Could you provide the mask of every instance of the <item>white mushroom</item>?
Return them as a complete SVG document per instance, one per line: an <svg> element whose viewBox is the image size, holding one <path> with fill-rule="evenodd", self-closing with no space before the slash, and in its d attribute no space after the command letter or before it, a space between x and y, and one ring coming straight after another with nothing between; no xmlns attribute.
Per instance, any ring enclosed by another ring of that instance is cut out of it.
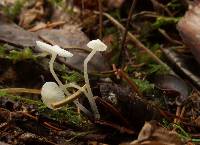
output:
<svg viewBox="0 0 200 145"><path fill-rule="evenodd" d="M36 41L37 46L44 51L48 52L48 53L52 54L52 56L49 63L50 71L53 76L60 87L64 86L62 84L62 83L57 76L54 70L53 65L53 64L55 60L57 55L61 56L62 57L67 57L65 58L71 57L74 55L68 51L65 50L61 48L57 45L55 45L53 46L46 43L40 41Z"/></svg>
<svg viewBox="0 0 200 145"><path fill-rule="evenodd" d="M54 82L47 82L42 86L41 93L42 98L41 98L43 102L48 108L52 109L54 108L50 105L53 103L59 102L60 101L64 99L65 99L65 95L62 89Z"/></svg>
<svg viewBox="0 0 200 145"><path fill-rule="evenodd" d="M42 88L43 88L41 93L43 102L50 108L53 109L51 106L51 104L55 103L56 101L60 101L64 99L65 99L65 93L68 97L69 96L71 95L64 86L57 76L54 70L54 69L53 65L57 55L61 56L62 57L72 57L73 55L73 54L61 48L57 45L52 46L46 43L40 41L36 41L37 46L42 49L42 50L47 52L51 54L52 54L52 56L50 60L49 65L50 71L54 78L58 84L60 86L57 86L57 84L53 82L47 82L48 84L45 83ZM77 101L79 100L75 100L74 102L76 106L80 108L84 113L89 114L90 114L88 110L81 104ZM53 94L52 93L53 87L50 86L54 86L55 89L56 87L55 94ZM58 93L58 97L56 94L57 93ZM64 96L64 97L62 96L63 94ZM51 84L53 83L54 85ZM57 89L57 92L56 91Z"/></svg>
<svg viewBox="0 0 200 145"><path fill-rule="evenodd" d="M95 118L98 119L100 118L100 115L94 99L92 91L90 85L88 75L87 69L87 65L88 63L98 50L99 51L104 51L108 48L107 47L101 40L97 39L98 40L93 40L88 43L87 46L93 50L91 52L84 61L84 75L86 86L87 92L87 96L92 109L95 115Z"/></svg>

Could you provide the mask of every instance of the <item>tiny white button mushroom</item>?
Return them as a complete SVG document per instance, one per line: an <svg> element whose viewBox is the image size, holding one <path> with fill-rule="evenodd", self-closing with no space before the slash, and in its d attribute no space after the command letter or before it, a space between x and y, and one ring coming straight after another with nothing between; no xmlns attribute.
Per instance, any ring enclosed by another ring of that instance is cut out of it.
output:
<svg viewBox="0 0 200 145"><path fill-rule="evenodd" d="M96 119L99 119L100 117L100 115L94 99L92 91L90 85L88 75L87 69L87 65L89 61L94 56L97 51L106 51L107 47L101 40L97 39L98 40L93 40L88 43L87 46L92 49L92 50L89 55L88 55L84 61L84 76L86 85L87 95L89 102L94 113Z"/></svg>
<svg viewBox="0 0 200 145"><path fill-rule="evenodd" d="M88 43L87 46L92 49L98 51L106 51L107 47L101 40L97 39L98 40L93 40Z"/></svg>
<svg viewBox="0 0 200 145"><path fill-rule="evenodd" d="M61 88L63 86L62 83L57 76L54 70L53 64L55 60L57 55L61 56L62 57L67 57L65 58L71 57L74 55L68 51L67 51L63 49L57 45L52 46L46 43L40 41L36 41L37 46L44 51L48 52L48 53L52 54L52 56L50 60L49 65L50 71L56 81Z"/></svg>
<svg viewBox="0 0 200 145"><path fill-rule="evenodd" d="M55 109L50 105L53 103L58 102L65 99L65 95L62 89L54 82L47 82L42 86L41 93L42 98L41 98L44 104L47 105L48 108L53 109Z"/></svg>

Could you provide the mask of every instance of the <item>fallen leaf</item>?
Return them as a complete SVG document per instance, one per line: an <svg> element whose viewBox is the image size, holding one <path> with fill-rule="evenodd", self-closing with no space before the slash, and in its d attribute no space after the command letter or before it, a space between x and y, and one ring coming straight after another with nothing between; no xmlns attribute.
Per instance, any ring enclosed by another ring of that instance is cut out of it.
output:
<svg viewBox="0 0 200 145"><path fill-rule="evenodd" d="M130 143L129 145L182 145L184 144L181 140L177 133L173 131L167 130L167 129L162 127L155 121L151 121L149 122L145 122L145 123L138 136L138 139Z"/></svg>
<svg viewBox="0 0 200 145"><path fill-rule="evenodd" d="M189 55L182 55L179 53L177 53L170 49L167 49L161 48L164 53L166 57L170 62L170 63L174 65L173 67L178 71L180 71L182 73L189 79L199 88L200 88L200 70L196 68L199 68L200 66L200 65L194 58Z"/></svg>
<svg viewBox="0 0 200 145"><path fill-rule="evenodd" d="M65 61L62 57L58 57L58 60L74 69L81 71L83 71L83 64L84 60L91 50L85 45L89 42L89 40L85 34L76 26L66 26L62 29L50 29L52 30L47 29L41 30L34 33L33 32L29 32L12 23L8 23L7 21L0 20L0 42L8 43L8 44L24 48L26 47L30 47L36 52L41 52L41 51L36 45L35 41L38 40L47 42L53 45L58 45L68 50L74 54L74 57ZM94 57L92 59L88 64L88 71L89 73L93 72L94 73L99 72L111 70L110 69L109 65L105 58L100 54L102 53L96 53Z"/></svg>
<svg viewBox="0 0 200 145"><path fill-rule="evenodd" d="M42 0L36 0L34 4L31 8L28 7L23 10L20 15L20 18L19 25L24 28L30 28L31 23L37 19L39 19L44 16L44 7L43 9L44 1Z"/></svg>
<svg viewBox="0 0 200 145"><path fill-rule="evenodd" d="M17 46L20 47L34 47L35 45L35 41L38 40L37 35L36 35L33 33L31 33L21 28L15 24L10 22L7 22L1 19L0 22L0 42L9 43L11 45Z"/></svg>
<svg viewBox="0 0 200 145"><path fill-rule="evenodd" d="M181 105L188 99L189 95L189 86L180 78L176 76L172 75L159 75L155 77L155 82L154 80L155 86L164 91L167 93L174 94L177 96L176 100L176 104L179 105Z"/></svg>

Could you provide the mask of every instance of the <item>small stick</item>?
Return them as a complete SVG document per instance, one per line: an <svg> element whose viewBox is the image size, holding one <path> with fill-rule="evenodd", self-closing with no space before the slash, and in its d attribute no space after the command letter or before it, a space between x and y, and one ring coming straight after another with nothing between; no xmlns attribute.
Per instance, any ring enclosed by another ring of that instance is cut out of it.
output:
<svg viewBox="0 0 200 145"><path fill-rule="evenodd" d="M59 108L77 99L81 93L84 93L80 90L78 90L78 91L68 97L66 97L66 99L52 104L52 107L55 108ZM86 89L86 85L85 84L82 88L82 89Z"/></svg>
<svg viewBox="0 0 200 145"><path fill-rule="evenodd" d="M123 62L123 59L122 60L121 62L121 58L124 58L121 56L123 56L124 48L125 50L125 45L127 34L131 19L133 12L133 10L137 1L138 0L132 0L132 4L130 10L129 11L128 18L124 32L122 39L120 53L118 61L119 66L121 66Z"/></svg>
<svg viewBox="0 0 200 145"><path fill-rule="evenodd" d="M105 126L110 127L119 131L122 133L133 134L135 134L135 132L131 129L121 126L117 124L115 124L111 122L107 122L103 120L97 120L96 119L95 124L97 124Z"/></svg>
<svg viewBox="0 0 200 145"><path fill-rule="evenodd" d="M84 5L84 0L81 0L81 5L80 14L80 18L83 23L83 11L85 6Z"/></svg>
<svg viewBox="0 0 200 145"><path fill-rule="evenodd" d="M152 4L158 9L163 9L169 16L173 16L173 15L167 7L161 3L156 0L151 0ZM154 7L154 9L155 9L155 8Z"/></svg>
<svg viewBox="0 0 200 145"><path fill-rule="evenodd" d="M120 77L117 73L117 69L115 64L112 64L112 66L114 73L115 74L117 79L120 79Z"/></svg>
<svg viewBox="0 0 200 145"><path fill-rule="evenodd" d="M177 40L175 40L168 35L165 30L164 30L160 28L157 30L170 42L174 44L183 45L183 43Z"/></svg>
<svg viewBox="0 0 200 145"><path fill-rule="evenodd" d="M59 131L63 130L52 125L45 121L42 123L51 129L56 130L54 131ZM27 112L24 112L20 111L18 112L36 121L38 121L38 118L32 115Z"/></svg>
<svg viewBox="0 0 200 145"><path fill-rule="evenodd" d="M135 81L132 81L126 73L125 73L120 69L118 69L117 72L120 76L124 78L131 86L133 91L137 93L140 98L144 98L143 94L140 92L138 86L133 82Z"/></svg>
<svg viewBox="0 0 200 145"><path fill-rule="evenodd" d="M133 34L128 31L127 34L131 40L135 43L136 47L137 47L143 50L148 53L151 58L159 64L160 64L168 68L168 66L161 60L150 50L139 41ZM114 25L123 31L125 30L124 26L121 24L115 19L110 15L109 14L104 12L103 15L104 16L108 18ZM99 12L95 11L93 12L96 14L100 14Z"/></svg>
<svg viewBox="0 0 200 145"><path fill-rule="evenodd" d="M103 11L102 6L102 1L100 0L98 0L98 5L100 14L99 12L99 37L101 41L102 39L103 25L103 13L102 15Z"/></svg>
<svg viewBox="0 0 200 145"><path fill-rule="evenodd" d="M128 121L124 117L118 109L113 106L113 105L108 102L105 101L99 97L96 97L95 100L101 104L105 109L106 110L110 111L110 113L111 113L117 117L118 119L119 120L125 124L125 125L130 127L130 125Z"/></svg>
<svg viewBox="0 0 200 145"><path fill-rule="evenodd" d="M15 94L16 93L25 93L36 94L40 94L41 92L42 91L38 89L34 89L22 88L7 88L5 89L0 89L0 91L4 91L3 92Z"/></svg>
<svg viewBox="0 0 200 145"><path fill-rule="evenodd" d="M181 118L183 118L185 111L186 107L184 105L181 110L180 117L180 119L178 121L179 124Z"/></svg>
<svg viewBox="0 0 200 145"><path fill-rule="evenodd" d="M35 26L29 29L28 30L28 31L33 32L35 32L42 29L48 28L52 28L64 25L66 22L67 21L60 21L56 22L48 23L38 27L39 26Z"/></svg>
<svg viewBox="0 0 200 145"><path fill-rule="evenodd" d="M176 112L176 116L174 120L174 124L178 123L178 119L176 119L180 117L181 109L181 107L179 106L177 106Z"/></svg>

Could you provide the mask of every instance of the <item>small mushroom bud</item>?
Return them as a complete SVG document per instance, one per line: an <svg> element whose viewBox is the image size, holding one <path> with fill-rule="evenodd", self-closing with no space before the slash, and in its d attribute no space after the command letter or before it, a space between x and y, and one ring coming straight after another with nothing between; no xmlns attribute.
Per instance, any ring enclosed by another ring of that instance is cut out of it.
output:
<svg viewBox="0 0 200 145"><path fill-rule="evenodd" d="M65 99L65 95L62 89L54 82L47 82L42 86L41 93L42 98L41 98L43 102L48 108L53 109L55 109L50 105L52 104L60 101Z"/></svg>

